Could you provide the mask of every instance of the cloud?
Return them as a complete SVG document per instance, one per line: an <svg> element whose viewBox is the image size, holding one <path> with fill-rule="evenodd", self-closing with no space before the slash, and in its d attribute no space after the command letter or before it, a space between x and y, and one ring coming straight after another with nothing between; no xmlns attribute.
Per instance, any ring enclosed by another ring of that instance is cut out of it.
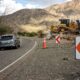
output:
<svg viewBox="0 0 80 80"><path fill-rule="evenodd" d="M73 1L71 0L65 0L68 1Z"/></svg>
<svg viewBox="0 0 80 80"><path fill-rule="evenodd" d="M31 0L29 1L33 4L38 4L40 8L41 7L45 7L53 4L57 2L57 0Z"/></svg>
<svg viewBox="0 0 80 80"><path fill-rule="evenodd" d="M40 7L44 8L54 4L63 3L63 2L72 1L70 0L28 0L33 4L38 4L39 6Z"/></svg>
<svg viewBox="0 0 80 80"><path fill-rule="evenodd" d="M3 0L1 1L0 2L1 2L0 7L0 14L6 14L4 15L10 14L18 10L25 8L31 8L29 9L34 8L38 7L38 6L33 4L27 3L28 4L24 5L23 4L18 2L17 4L16 0Z"/></svg>
<svg viewBox="0 0 80 80"><path fill-rule="evenodd" d="M0 14L4 14L2 13L6 14L10 14L18 10L25 8L31 8L29 9L34 8L43 8L49 6L53 4L59 3L67 1L72 1L70 0L27 0L27 2L24 6L24 4L19 2L19 0L17 3L17 0L0 0ZM21 0L23 1L25 0Z"/></svg>
<svg viewBox="0 0 80 80"><path fill-rule="evenodd" d="M28 9L34 8L38 7L36 6L38 5L30 4L31 3L27 4L26 3L25 8L30 8Z"/></svg>
<svg viewBox="0 0 80 80"><path fill-rule="evenodd" d="M14 12L23 8L23 5L19 3L15 3L17 2L14 0L2 0L0 6L0 10L1 14L5 13L6 14L10 14Z"/></svg>

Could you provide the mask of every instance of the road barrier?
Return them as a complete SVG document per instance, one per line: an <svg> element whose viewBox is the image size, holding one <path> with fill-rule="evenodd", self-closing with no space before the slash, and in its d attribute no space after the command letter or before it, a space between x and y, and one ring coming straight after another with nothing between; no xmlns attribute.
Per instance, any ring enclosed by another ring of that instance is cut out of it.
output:
<svg viewBox="0 0 80 80"><path fill-rule="evenodd" d="M76 59L80 59L80 36L78 37L76 37Z"/></svg>
<svg viewBox="0 0 80 80"><path fill-rule="evenodd" d="M67 48L65 49L70 48L72 48L70 47L74 45L69 43L71 43L71 41L65 41L63 38L61 41L60 37L58 38L60 42L58 43L56 43L56 38L55 38L52 40L48 40L45 38L43 38L41 42L38 43L38 48L44 49L49 48L61 48L62 49ZM50 42L51 45L49 45Z"/></svg>
<svg viewBox="0 0 80 80"><path fill-rule="evenodd" d="M56 39L56 43L59 44L60 44L60 35L58 35L54 38Z"/></svg>

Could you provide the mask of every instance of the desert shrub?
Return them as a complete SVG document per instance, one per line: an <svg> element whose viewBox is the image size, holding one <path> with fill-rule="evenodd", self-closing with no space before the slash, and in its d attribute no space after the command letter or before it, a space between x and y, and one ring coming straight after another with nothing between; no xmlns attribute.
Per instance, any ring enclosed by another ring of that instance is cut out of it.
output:
<svg viewBox="0 0 80 80"><path fill-rule="evenodd" d="M31 32L18 32L18 34L22 36L33 37L37 35L37 33L33 32L29 33Z"/></svg>
<svg viewBox="0 0 80 80"><path fill-rule="evenodd" d="M41 30L39 31L38 32L38 37L41 38L44 36L43 31Z"/></svg>
<svg viewBox="0 0 80 80"><path fill-rule="evenodd" d="M13 32L12 28L6 25L0 24L0 35L5 34L12 33Z"/></svg>
<svg viewBox="0 0 80 80"><path fill-rule="evenodd" d="M30 32L32 33L27 33L27 36L32 37L36 36L38 34L34 32Z"/></svg>
<svg viewBox="0 0 80 80"><path fill-rule="evenodd" d="M18 35L23 36L25 36L25 33L23 32L18 32Z"/></svg>

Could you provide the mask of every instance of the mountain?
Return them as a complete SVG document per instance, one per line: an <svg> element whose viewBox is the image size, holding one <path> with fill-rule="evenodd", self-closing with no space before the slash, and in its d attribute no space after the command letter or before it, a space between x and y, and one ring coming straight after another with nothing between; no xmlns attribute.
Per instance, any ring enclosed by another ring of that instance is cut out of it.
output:
<svg viewBox="0 0 80 80"><path fill-rule="evenodd" d="M6 24L13 28L15 29L13 30L22 29L28 31L40 30L40 29L44 30L43 29L47 30L45 29L54 24L55 24L55 25L59 23L59 19L62 18L69 18L73 20L78 19L80 19L80 0L74 0L60 4L56 4L48 7L44 9L23 9L16 12L12 14L4 16L1 16L1 23Z"/></svg>
<svg viewBox="0 0 80 80"><path fill-rule="evenodd" d="M48 26L52 25L54 23L53 19L54 19L56 23L57 17L57 16L53 14L52 14L47 11L43 9L23 9L21 10L20 10L12 14L6 16L2 16L2 21L1 19L2 22L0 23L6 24L16 29L16 28L20 28L23 27L24 29L23 25L26 25L25 29L26 28L29 26L29 27L32 26L37 26L35 27L42 26L40 27Z"/></svg>
<svg viewBox="0 0 80 80"><path fill-rule="evenodd" d="M59 18L66 18L75 19L73 20L78 19L80 18L80 0L73 0L71 1L60 4L53 5L49 7L46 8L47 11L52 14L59 15Z"/></svg>

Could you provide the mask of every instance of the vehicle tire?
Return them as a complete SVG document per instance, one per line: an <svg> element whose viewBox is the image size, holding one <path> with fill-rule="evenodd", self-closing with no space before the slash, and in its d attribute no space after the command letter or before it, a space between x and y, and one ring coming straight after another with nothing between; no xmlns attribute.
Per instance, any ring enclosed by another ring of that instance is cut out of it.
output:
<svg viewBox="0 0 80 80"><path fill-rule="evenodd" d="M18 45L18 48L20 48L20 45Z"/></svg>
<svg viewBox="0 0 80 80"><path fill-rule="evenodd" d="M18 45L14 45L16 46L13 48L17 49L18 47Z"/></svg>
<svg viewBox="0 0 80 80"><path fill-rule="evenodd" d="M20 48L20 45L16 45L15 47L16 49Z"/></svg>

